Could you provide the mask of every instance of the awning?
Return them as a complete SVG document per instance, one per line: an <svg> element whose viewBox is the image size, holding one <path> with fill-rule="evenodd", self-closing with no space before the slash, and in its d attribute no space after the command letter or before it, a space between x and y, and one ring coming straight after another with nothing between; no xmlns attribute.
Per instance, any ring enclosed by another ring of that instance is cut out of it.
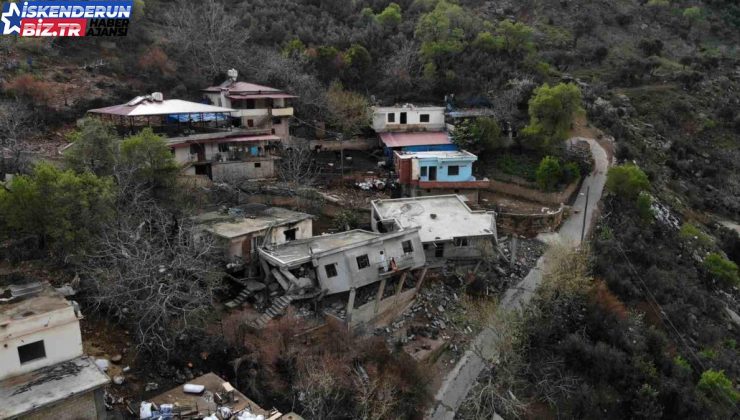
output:
<svg viewBox="0 0 740 420"><path fill-rule="evenodd" d="M235 109L221 107L194 102L175 99L159 101L155 101L144 97L138 97L128 103L90 110L87 112L91 113L130 117L185 114L233 113Z"/></svg>
<svg viewBox="0 0 740 420"><path fill-rule="evenodd" d="M297 96L283 93L267 93L265 94L250 94L242 95L236 94L232 95L228 95L228 98L236 100L257 99L286 99L297 98Z"/></svg>
<svg viewBox="0 0 740 420"><path fill-rule="evenodd" d="M275 141L279 141L282 139L275 135L256 135L254 136L246 136L224 137L209 139L204 139L200 140L194 139L190 140L186 139L184 141L177 143L170 143L169 145L176 148L188 146L192 144L221 143L233 143L254 142Z"/></svg>
<svg viewBox="0 0 740 420"><path fill-rule="evenodd" d="M452 144L447 132L387 132L385 133L380 133L381 141L389 148L430 145L439 145Z"/></svg>

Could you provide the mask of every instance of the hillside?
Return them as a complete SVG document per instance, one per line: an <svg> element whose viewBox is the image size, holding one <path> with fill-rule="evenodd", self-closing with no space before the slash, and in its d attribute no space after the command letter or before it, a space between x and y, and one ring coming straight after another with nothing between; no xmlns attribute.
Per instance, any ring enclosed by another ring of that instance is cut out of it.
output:
<svg viewBox="0 0 740 420"><path fill-rule="evenodd" d="M336 83L378 105L410 103L442 105L446 97L459 108L490 108L502 128L510 124L519 139L527 142L528 106L536 88L544 84L572 83L580 89L589 132L601 132L616 139L615 162L636 164L647 176L648 217L634 200L611 189L600 204L598 226L585 254L569 255L574 261L583 258L593 283L588 292L535 298L535 309L522 316L512 346L519 354L509 366L491 370L476 389L484 396L486 379L497 389L516 393L523 406L496 391L485 401L468 401L459 417L476 418L489 401L496 411L514 418L738 418L740 392L740 282L730 274L723 278L709 256L740 265L740 235L730 227L740 224L740 4L735 0L353 0L286 0L190 1L139 0L126 38L0 38L0 138L8 156L31 155L30 160L14 159L18 170L29 172L31 160L58 160L58 149L67 144L76 122L88 109L120 103L142 94L163 91L165 98L201 99L200 89L222 82L228 69L237 68L241 80L276 87L296 95L294 128L326 122L339 132L326 97ZM287 404L293 397L284 385L252 377L251 387L267 386L262 400ZM405 419L425 402L418 389L398 379L417 406L403 405ZM722 372L730 384L706 384L707 371ZM74 258L61 259L55 269L77 273ZM382 357L369 347L353 357L377 360ZM8 229L1 239L21 235Z"/></svg>

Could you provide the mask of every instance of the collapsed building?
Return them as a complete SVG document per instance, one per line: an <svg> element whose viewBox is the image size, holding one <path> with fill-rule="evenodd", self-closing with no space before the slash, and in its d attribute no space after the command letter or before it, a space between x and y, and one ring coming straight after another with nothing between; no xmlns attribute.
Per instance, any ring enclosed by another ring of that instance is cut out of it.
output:
<svg viewBox="0 0 740 420"><path fill-rule="evenodd" d="M410 198L372 200L371 217L372 230L382 233L399 229L417 229L422 243L425 257L429 262L443 262L449 260L471 260L480 259L491 251L497 240L495 212L481 210L472 210L460 195L441 195Z"/></svg>
<svg viewBox="0 0 740 420"><path fill-rule="evenodd" d="M397 301L410 275L419 286L426 271L412 273L425 267L426 261L417 227L385 233L371 232L363 230L356 230L320 236L278 244L268 244L259 249L263 270L266 274L265 282L279 285L282 295L273 300L273 306L255 322L255 327L260 327L284 310L291 302L311 298L321 298L334 295L346 299L346 317L343 321L350 327L357 324L369 322L384 311L385 305L381 302L386 295L386 285L390 282L397 284L393 297ZM354 313L357 293L373 288L376 297L372 309Z"/></svg>

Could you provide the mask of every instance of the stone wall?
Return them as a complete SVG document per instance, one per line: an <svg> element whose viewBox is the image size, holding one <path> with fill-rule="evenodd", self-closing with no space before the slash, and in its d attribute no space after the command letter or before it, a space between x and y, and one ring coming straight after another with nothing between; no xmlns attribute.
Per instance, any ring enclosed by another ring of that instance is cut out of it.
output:
<svg viewBox="0 0 740 420"><path fill-rule="evenodd" d="M499 234L510 234L514 233L526 237L535 237L538 233L547 232L553 232L559 227L563 220L566 210L565 206L561 205L558 211L551 213L541 214L497 213L496 221Z"/></svg>
<svg viewBox="0 0 740 420"><path fill-rule="evenodd" d="M557 192L547 192L539 190L536 185L514 177L506 181L490 179L488 187L481 189L480 194L481 199L487 198L486 191L489 191L543 204L555 206L569 202L573 194L577 192L580 184L579 182L570 183L564 190Z"/></svg>
<svg viewBox="0 0 740 420"><path fill-rule="evenodd" d="M92 391L72 397L66 399L55 404L45 407L23 416L19 417L19 420L94 420L106 418L104 406L98 415L98 404L96 404L96 395L100 395L100 404L102 407L102 389Z"/></svg>

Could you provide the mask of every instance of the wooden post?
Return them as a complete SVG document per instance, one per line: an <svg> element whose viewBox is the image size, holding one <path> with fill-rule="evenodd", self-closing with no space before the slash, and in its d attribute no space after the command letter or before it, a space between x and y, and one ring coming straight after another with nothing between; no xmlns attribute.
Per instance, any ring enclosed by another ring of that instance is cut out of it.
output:
<svg viewBox="0 0 740 420"><path fill-rule="evenodd" d="M376 297L374 312L376 314L378 313L379 309L380 302L383 296L384 291L386 284L386 278L383 278L380 283L378 291Z"/></svg>

